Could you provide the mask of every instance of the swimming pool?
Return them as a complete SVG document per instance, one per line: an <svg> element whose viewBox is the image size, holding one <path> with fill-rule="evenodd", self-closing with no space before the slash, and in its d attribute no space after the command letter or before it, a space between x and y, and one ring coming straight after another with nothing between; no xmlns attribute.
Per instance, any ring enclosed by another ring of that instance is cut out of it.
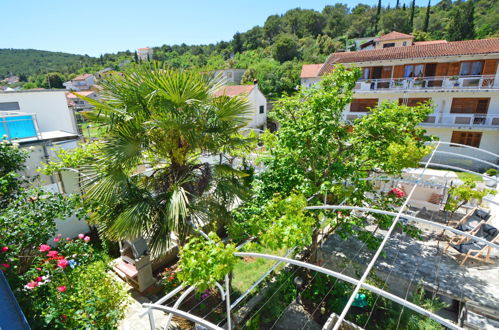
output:
<svg viewBox="0 0 499 330"><path fill-rule="evenodd" d="M19 115L11 115L3 116L0 112L0 138L6 135L8 140L14 139L18 139L32 137L36 137L37 133L34 116L25 114Z"/></svg>

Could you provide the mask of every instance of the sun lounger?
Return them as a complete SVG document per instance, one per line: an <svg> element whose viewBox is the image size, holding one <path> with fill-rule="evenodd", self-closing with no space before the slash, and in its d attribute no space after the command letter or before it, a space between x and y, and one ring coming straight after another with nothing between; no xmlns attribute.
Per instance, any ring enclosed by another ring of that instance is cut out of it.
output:
<svg viewBox="0 0 499 330"><path fill-rule="evenodd" d="M492 247L482 242L474 240L469 237L462 237L452 243L452 239L443 251L446 252L449 246L453 248L465 257L459 265L463 265L469 258L488 263L494 263L490 260L490 256ZM479 226L469 233L474 236L483 238L490 242L495 243L499 243L499 230L491 225L482 222Z"/></svg>

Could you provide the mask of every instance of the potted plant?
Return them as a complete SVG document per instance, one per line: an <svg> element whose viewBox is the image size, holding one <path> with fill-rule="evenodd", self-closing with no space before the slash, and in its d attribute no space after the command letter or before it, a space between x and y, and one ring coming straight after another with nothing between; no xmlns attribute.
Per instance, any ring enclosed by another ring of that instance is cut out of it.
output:
<svg viewBox="0 0 499 330"><path fill-rule="evenodd" d="M497 185L497 181L495 179L497 179L499 172L497 169L493 168L489 168L484 174L486 176L485 181L485 185L488 187L494 187ZM492 179L493 177L494 179Z"/></svg>

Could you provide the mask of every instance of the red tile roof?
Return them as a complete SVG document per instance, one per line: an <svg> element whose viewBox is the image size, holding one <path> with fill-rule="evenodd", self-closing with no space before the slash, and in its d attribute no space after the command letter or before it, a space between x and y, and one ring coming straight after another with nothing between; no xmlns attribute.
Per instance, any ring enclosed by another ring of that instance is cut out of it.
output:
<svg viewBox="0 0 499 330"><path fill-rule="evenodd" d="M214 93L215 96L220 96L224 95L231 96L235 96L239 95L244 94L248 95L254 89L255 85L229 85L223 87Z"/></svg>
<svg viewBox="0 0 499 330"><path fill-rule="evenodd" d="M317 77L321 68L323 64L304 64L302 67L300 78L308 78Z"/></svg>
<svg viewBox="0 0 499 330"><path fill-rule="evenodd" d="M386 41L393 40L413 38L413 36L408 34L401 33L396 31L389 32L391 33L386 34L374 39L376 41Z"/></svg>
<svg viewBox="0 0 499 330"><path fill-rule="evenodd" d="M138 48L138 50L149 50L152 48L146 47L144 48Z"/></svg>
<svg viewBox="0 0 499 330"><path fill-rule="evenodd" d="M330 55L328 59L321 69L318 75L322 75L329 72L336 63L356 63L360 62L405 59L453 56L464 55L499 53L499 38L474 40L427 44L401 47L393 47L381 49L356 51L352 52L334 53Z"/></svg>
<svg viewBox="0 0 499 330"><path fill-rule="evenodd" d="M445 40L432 40L430 41L420 41L413 43L416 45L421 45L436 44L447 43L447 41Z"/></svg>
<svg viewBox="0 0 499 330"><path fill-rule="evenodd" d="M72 79L72 81L82 81L86 79L91 76L92 76L92 74L86 73L81 75L80 75Z"/></svg>
<svg viewBox="0 0 499 330"><path fill-rule="evenodd" d="M81 91L79 92L75 92L78 94L87 97L92 94L96 92L92 91ZM69 92L67 93L66 94L67 98L75 99L78 98L75 94Z"/></svg>

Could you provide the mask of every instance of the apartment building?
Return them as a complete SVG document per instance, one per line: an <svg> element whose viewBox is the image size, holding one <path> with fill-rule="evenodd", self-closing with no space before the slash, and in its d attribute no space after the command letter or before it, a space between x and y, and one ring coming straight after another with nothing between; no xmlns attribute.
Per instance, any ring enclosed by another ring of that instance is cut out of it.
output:
<svg viewBox="0 0 499 330"><path fill-rule="evenodd" d="M404 36L404 42L369 50L331 54L323 65L305 65L302 69L302 85L306 87L312 86L324 75L330 73L338 63L347 67L356 66L362 68L362 75L355 87L353 102L345 109L344 116L345 121L350 121L368 114L370 109L381 101L390 100L413 106L430 100L434 106L434 111L422 124L429 134L437 136L441 141L458 143L480 148L499 155L499 38L451 42L440 40L436 42L411 42ZM448 154L437 154L435 160L448 164L483 171L491 166L462 157L452 156ZM498 159L492 155L457 146L446 146L438 149L447 152L455 152L497 163ZM390 40L379 37L386 42ZM391 33L392 37L398 35Z"/></svg>

